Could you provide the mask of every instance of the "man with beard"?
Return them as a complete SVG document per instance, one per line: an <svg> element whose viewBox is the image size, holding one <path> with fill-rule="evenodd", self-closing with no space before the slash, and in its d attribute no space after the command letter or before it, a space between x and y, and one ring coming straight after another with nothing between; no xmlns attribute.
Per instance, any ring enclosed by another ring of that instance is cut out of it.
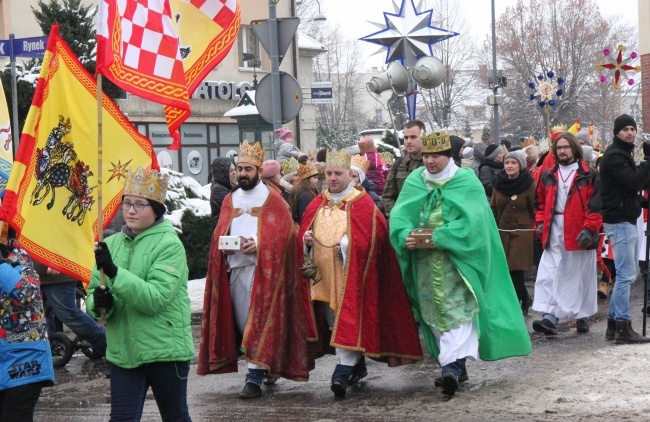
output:
<svg viewBox="0 0 650 422"><path fill-rule="evenodd" d="M531 343L508 271L507 263L495 221L490 208L483 195L484 190L471 169L457 167L452 158L450 139L444 131L423 137L423 152L424 168L413 171L407 179L393 211L390 223L390 240L396 252L413 311L420 325L430 354L441 366L443 375L434 381L434 385L442 387L443 395L454 396L460 383L468 380L465 364L467 359L474 360L478 358L488 361L530 354Z"/></svg>
<svg viewBox="0 0 650 422"><path fill-rule="evenodd" d="M484 188L486 196L489 202L492 196L493 186L498 172L503 169L503 160L505 153L502 146L494 144L487 145L485 152L485 159L478 169L478 173L479 179Z"/></svg>
<svg viewBox="0 0 650 422"><path fill-rule="evenodd" d="M549 335L557 335L557 325L560 318L575 319L577 331L582 334L588 332L589 328L586 318L597 312L596 253L602 219L600 212L600 198L595 171L583 161L583 150L573 134L564 131L551 145L551 151L557 164L541 174L538 184L535 205L535 222L544 250L539 264L534 297L533 310L544 313L543 319L533 321L533 330Z"/></svg>
<svg viewBox="0 0 650 422"><path fill-rule="evenodd" d="M338 361L332 376L331 389L337 398L345 397L348 386L357 383L368 374L365 357L386 363L391 367L413 363L423 358L414 320L394 252L389 243L387 223L369 195L360 187L355 188L351 182L351 157L344 152L330 151L327 155L325 172L329 188L312 200L302 217L298 245L301 253L305 246L311 248L320 280L311 285L311 297L318 324L322 353L335 351Z"/></svg>
<svg viewBox="0 0 650 422"><path fill-rule="evenodd" d="M616 273L616 282L610 301L606 339L613 340L619 344L650 342L650 338L641 336L632 329L630 314L630 287L637 277L638 255L638 236L636 222L641 214L641 200L639 192L646 187L650 178L650 144L643 142L644 162L636 167L633 156L634 144L637 133L637 124L631 116L624 114L615 119L613 143L607 148L600 164L600 176L603 183L601 192L603 203L602 212L605 232L613 251Z"/></svg>
<svg viewBox="0 0 650 422"><path fill-rule="evenodd" d="M273 384L279 376L302 382L308 380L307 341L308 332L315 336L313 324L306 326L306 315L311 315L307 288L298 277L295 243L296 230L287 204L277 192L260 182L260 173L264 152L258 142L253 147L245 140L241 145L237 169L239 188L235 188L224 200L218 224L212 239L206 281L198 366L198 374L237 372L237 353L242 353L249 366L245 385L239 396L242 400L260 397L262 384ZM240 244L234 251L224 245L226 242Z"/></svg>

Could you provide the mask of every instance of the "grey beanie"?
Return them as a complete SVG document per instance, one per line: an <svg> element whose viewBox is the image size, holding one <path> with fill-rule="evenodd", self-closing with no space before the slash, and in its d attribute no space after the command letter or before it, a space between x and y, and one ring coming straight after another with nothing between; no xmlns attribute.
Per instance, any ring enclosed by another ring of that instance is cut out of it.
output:
<svg viewBox="0 0 650 422"><path fill-rule="evenodd" d="M583 129L584 130L579 131L575 136L578 141L582 140L583 141L588 145L590 146L592 145L589 139L589 134L587 130Z"/></svg>
<svg viewBox="0 0 650 422"><path fill-rule="evenodd" d="M507 159L511 158L517 160L520 166L520 171L523 171L527 169L526 159L526 155L520 150L516 150L518 151L513 151L508 153L505 157L504 160L504 164Z"/></svg>

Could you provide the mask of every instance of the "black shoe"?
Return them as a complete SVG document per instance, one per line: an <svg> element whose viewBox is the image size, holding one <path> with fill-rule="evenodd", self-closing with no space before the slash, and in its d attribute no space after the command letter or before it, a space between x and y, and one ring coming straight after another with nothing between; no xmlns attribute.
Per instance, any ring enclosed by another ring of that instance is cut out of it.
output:
<svg viewBox="0 0 650 422"><path fill-rule="evenodd" d="M461 383L467 382L469 378L468 379L468 374L466 368L467 367L463 367L460 375L458 378L458 382ZM434 379L434 386L436 387L440 387L443 385L442 381L443 377L441 376Z"/></svg>
<svg viewBox="0 0 650 422"><path fill-rule="evenodd" d="M264 377L263 384L267 386L274 385L277 381L279 379L271 376L265 375Z"/></svg>
<svg viewBox="0 0 650 422"><path fill-rule="evenodd" d="M631 344L650 343L650 338L642 336L633 330L630 319L629 321L616 322L616 326L615 341L616 344Z"/></svg>
<svg viewBox="0 0 650 422"><path fill-rule="evenodd" d="M615 339L616 327L616 323L614 319L608 318L607 321L607 327L605 335L605 339L609 341L613 340Z"/></svg>
<svg viewBox="0 0 650 422"><path fill-rule="evenodd" d="M526 316L528 316L529 308L532 306L533 302L532 298L530 296L526 296L526 297L522 302L522 307L521 305L523 315Z"/></svg>
<svg viewBox="0 0 650 422"><path fill-rule="evenodd" d="M545 318L541 320L537 320L533 322L533 327L534 331L543 333L546 335L557 335L557 329L556 325L549 320Z"/></svg>
<svg viewBox="0 0 650 422"><path fill-rule="evenodd" d="M345 380L336 378L338 379L333 379L331 385L331 390L337 398L343 398L345 397L348 384Z"/></svg>
<svg viewBox="0 0 650 422"><path fill-rule="evenodd" d="M578 333L587 333L589 330L589 326L586 319L580 319L576 320L576 328Z"/></svg>
<svg viewBox="0 0 650 422"><path fill-rule="evenodd" d="M261 387L251 382L247 382L239 395L239 399L252 399L260 397L262 393Z"/></svg>
<svg viewBox="0 0 650 422"><path fill-rule="evenodd" d="M365 358L362 356L360 360L354 367L351 375L348 381L348 386L353 386L368 375L367 367L365 362Z"/></svg>
<svg viewBox="0 0 650 422"><path fill-rule="evenodd" d="M449 396L454 396L459 387L459 378L451 372L448 372L442 375L442 394Z"/></svg>

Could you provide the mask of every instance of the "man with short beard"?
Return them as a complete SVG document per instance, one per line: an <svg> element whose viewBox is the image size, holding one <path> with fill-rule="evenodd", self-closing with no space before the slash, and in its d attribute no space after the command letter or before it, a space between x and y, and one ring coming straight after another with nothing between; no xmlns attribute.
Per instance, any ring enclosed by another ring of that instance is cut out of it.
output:
<svg viewBox="0 0 650 422"><path fill-rule="evenodd" d="M299 280L295 246L296 230L287 204L277 192L260 182L260 173L264 152L258 142L253 147L245 140L241 146L237 168L238 186L224 200L219 220L212 239L206 281L197 374L236 372L238 355L241 349L249 367L245 385L239 396L242 400L260 397L262 384L273 384L278 377L299 381L308 380L307 345L307 333L316 333L313 324L307 326L305 310L309 308L307 287ZM241 242L237 251L221 247L221 236L236 236L237 240L229 239L228 242Z"/></svg>
<svg viewBox="0 0 650 422"><path fill-rule="evenodd" d="M312 248L313 259L318 268L318 282L311 283L311 298L318 323L321 354L335 350L338 362L332 375L331 388L336 397L344 397L348 386L357 383L368 374L365 357L386 363L391 367L413 363L423 358L414 320L394 252L390 246L386 221L368 194L360 187L355 188L351 182L351 157L344 152L329 151L325 171L328 187L325 191L313 199L306 209L301 221L298 247L301 254L305 248Z"/></svg>
<svg viewBox="0 0 650 422"><path fill-rule="evenodd" d="M533 321L533 330L549 335L556 335L559 318L575 319L577 331L582 334L588 332L589 326L586 319L597 312L596 255L602 218L600 214L600 198L595 171L583 161L583 150L573 134L565 131L552 142L551 151L557 164L542 173L538 184L535 203L535 224L544 249L539 265L535 287L533 310L543 313L543 319Z"/></svg>

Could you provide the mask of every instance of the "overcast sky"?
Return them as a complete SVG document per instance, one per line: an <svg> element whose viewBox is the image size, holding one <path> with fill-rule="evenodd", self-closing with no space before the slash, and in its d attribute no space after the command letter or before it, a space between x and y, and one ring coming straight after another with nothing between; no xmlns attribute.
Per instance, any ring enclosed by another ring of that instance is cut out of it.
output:
<svg viewBox="0 0 650 422"><path fill-rule="evenodd" d="M393 12L392 0L320 0L321 10L326 16L329 23L340 23L341 27L348 37L357 39L375 32L377 28L365 21L383 22L383 12ZM491 31L491 0L462 0L461 5L471 33L461 34L461 36L470 36L475 40L477 46ZM637 18L638 0L595 0L605 16L619 15L627 22L638 28ZM369 56L379 48L371 43L361 42L368 66L380 66L384 64L385 54ZM497 19L507 6L516 4L516 0L495 0L495 7ZM399 6L402 0L397 0ZM415 0L416 7L419 2Z"/></svg>

